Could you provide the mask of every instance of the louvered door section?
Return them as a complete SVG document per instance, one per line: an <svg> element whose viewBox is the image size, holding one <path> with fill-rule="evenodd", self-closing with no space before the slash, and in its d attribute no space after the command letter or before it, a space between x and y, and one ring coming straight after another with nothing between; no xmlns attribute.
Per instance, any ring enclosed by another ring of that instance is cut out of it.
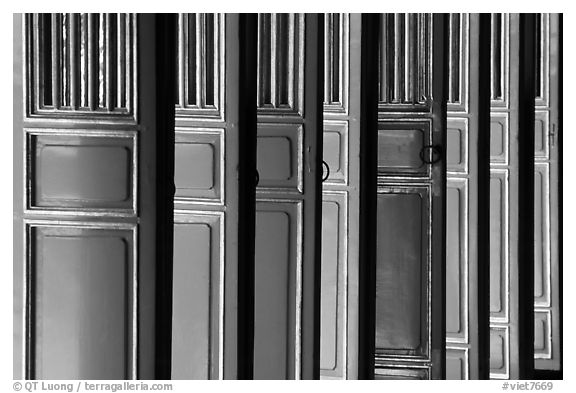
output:
<svg viewBox="0 0 576 393"><path fill-rule="evenodd" d="M382 14L381 19L378 129L377 178L377 226L375 379L442 379L444 371L444 332L443 328L444 308L442 290L443 272L444 188L445 184L444 151L445 106L443 106L444 50L444 16L427 14Z"/></svg>
<svg viewBox="0 0 576 393"><path fill-rule="evenodd" d="M361 14L324 14L324 82L323 183L322 228L321 335L320 371L322 379L358 379L358 280L359 206L360 82L360 44Z"/></svg>
<svg viewBox="0 0 576 393"><path fill-rule="evenodd" d="M321 205L316 201L320 196L322 104L322 82L320 72L322 43L321 16L314 14L258 14L258 104L257 159L258 183L256 194L255 305L254 379L310 379L318 376L314 365L317 348L315 323L315 273L319 260L319 222Z"/></svg>
<svg viewBox="0 0 576 393"><path fill-rule="evenodd" d="M240 138L243 131L248 138L240 123L241 83L240 52L245 46L240 41L240 16L236 14L206 14L178 14L178 37L175 148L174 243L172 303L172 379L212 379L237 378L237 281L239 253L239 184Z"/></svg>
<svg viewBox="0 0 576 393"><path fill-rule="evenodd" d="M534 345L535 369L540 370L559 370L561 355L559 288L559 221L558 217L559 199L558 191L559 173L558 145L559 121L559 50L559 14L540 14L537 18L536 63L535 141L535 171L534 175L535 191L535 206L534 227L535 231L534 268L535 281L534 286L534 328L535 332Z"/></svg>
<svg viewBox="0 0 576 393"><path fill-rule="evenodd" d="M478 318L478 298L485 295L478 273L478 242L480 221L484 222L478 211L478 194L483 190L479 183L479 154L484 154L480 150L480 86L489 81L481 81L480 65L480 14L449 14L449 55L448 108L446 146L447 173L446 210L446 379L479 379L479 336L485 330L479 325L484 323Z"/></svg>
<svg viewBox="0 0 576 393"><path fill-rule="evenodd" d="M25 14L24 19L24 126L15 130L15 139L23 141L17 153L23 160L23 209L15 214L23 225L23 277L23 377L33 379L150 379L154 377L154 308L142 306L154 303L156 232L156 153L157 119L161 110L156 101L157 77L154 60L158 53L154 43L156 31L154 16L137 16L133 14Z"/></svg>

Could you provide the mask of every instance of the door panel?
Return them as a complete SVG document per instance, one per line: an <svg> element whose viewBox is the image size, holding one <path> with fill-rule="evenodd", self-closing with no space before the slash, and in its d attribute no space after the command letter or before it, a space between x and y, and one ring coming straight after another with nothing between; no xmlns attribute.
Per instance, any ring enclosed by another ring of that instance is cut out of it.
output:
<svg viewBox="0 0 576 393"><path fill-rule="evenodd" d="M492 62L491 112L490 203L490 355L490 378L506 378L515 379L519 377L517 332L518 328L518 260L517 256L518 244L518 223L513 217L517 217L518 179L518 126L519 99L518 94L518 78L512 77L518 73L519 61L519 16L515 14L492 14L492 45L493 49Z"/></svg>
<svg viewBox="0 0 576 393"><path fill-rule="evenodd" d="M66 379L71 375L86 379L128 379L136 370L136 311L137 307L135 271L136 226L93 225L57 225L39 221L27 223L29 244L29 265L27 287L33 297L31 327L36 337L33 350L35 354L34 370L37 378Z"/></svg>
<svg viewBox="0 0 576 393"><path fill-rule="evenodd" d="M358 324L359 192L360 174L359 170L360 130L360 68L361 50L360 46L361 14L324 14L324 106L323 159L325 163L322 197L323 202L322 217L322 257L321 300L321 339L320 374L322 379L358 379Z"/></svg>
<svg viewBox="0 0 576 393"><path fill-rule="evenodd" d="M535 341L534 346L535 370L560 370L561 366L560 303L560 281L559 272L561 262L559 244L559 166L560 168L558 139L559 127L559 57L561 49L559 45L559 14L538 14L537 19L537 38L536 87L537 91L535 105L535 219L534 224L535 234L535 269L534 273L535 283L534 303L535 309Z"/></svg>
<svg viewBox="0 0 576 393"><path fill-rule="evenodd" d="M489 121L489 113L482 113L484 106L481 89L487 82L487 74L481 68L489 64L481 59L482 47L489 45L488 37L481 36L481 16L477 14L450 14L449 27L449 50L447 122L447 133L446 248L446 339L447 379L482 379L481 341L488 339L487 324L479 315L480 301L488 286L479 272L482 268L480 239L490 223L479 211L479 206L487 190L481 183L488 168L481 165L488 159L482 147L485 138L481 132L483 121ZM492 138L491 153L493 159L505 157L505 123L492 122ZM490 252L498 252L500 242L496 239L490 238ZM491 214L498 214L500 210L501 199L493 203ZM490 301L496 299L491 293Z"/></svg>
<svg viewBox="0 0 576 393"><path fill-rule="evenodd" d="M428 331L429 322L427 316L430 305L428 301L429 297L426 281L430 269L429 264L430 258L427 245L429 241L426 230L430 216L430 205L428 189L397 190L391 189L381 189L378 198L378 209L389 214L379 214L377 224L378 240L377 247L376 324L376 348L390 356L407 356L415 358L427 358L430 353Z"/></svg>
<svg viewBox="0 0 576 393"><path fill-rule="evenodd" d="M240 39L240 16L236 14L178 14L178 38L175 140L174 251L172 337L172 379L237 379L239 374L237 358L238 338L237 310L239 302L237 293L239 261L239 220L240 176L240 136L244 126L240 121L242 100L254 100L249 92L240 92L240 80L243 70L240 58L240 47L247 45Z"/></svg>
<svg viewBox="0 0 576 393"><path fill-rule="evenodd" d="M156 149L157 127L162 125L161 117L171 109L158 104L157 85L162 78L153 59L162 54L154 44L161 31L156 29L156 16L128 14L25 14L23 18L23 60L20 65L24 78L24 106L19 114L24 126L14 128L14 138L23 142L14 156L24 166L18 191L25 201L21 209L15 207L15 220L22 224L23 258L16 262L24 265L23 274L15 283L23 283L23 358L18 362L26 379L149 379L154 377L155 307L138 307L138 304L154 304L156 271L155 253L159 242L156 231L160 208L157 204Z"/></svg>
<svg viewBox="0 0 576 393"><path fill-rule="evenodd" d="M302 202L283 202L274 201L266 202L259 199L256 220L256 239L266 238L269 233L274 233L273 237L268 238L266 244L261 244L256 250L256 264L255 289L256 293L255 314L261 317L255 328L255 348L254 379L294 379L300 360L302 349L299 334L302 316L301 308L297 300L302 291L302 237Z"/></svg>
<svg viewBox="0 0 576 393"><path fill-rule="evenodd" d="M445 221L443 206L445 175L445 109L442 105L444 69L443 30L446 22L443 16L427 14L381 14L379 63L378 146L377 258L376 269L376 378L442 379L444 372L444 302L442 293L444 241L443 237Z"/></svg>
<svg viewBox="0 0 576 393"><path fill-rule="evenodd" d="M319 78L319 65L321 58L322 33L319 14L258 14L258 94L257 167L259 183L256 192L257 229L256 236L254 378L259 379L309 379L317 377L314 365L317 357L315 323L316 319L315 286L320 284L316 275L320 243L316 240L316 231L320 229L321 206L317 201L319 191L321 142L321 82Z"/></svg>
<svg viewBox="0 0 576 393"><path fill-rule="evenodd" d="M211 379L219 372L216 366L221 356L221 334L212 334L221 331L222 319L222 295L224 291L224 256L221 248L224 225L222 213L188 212L175 215L174 235L173 312L172 351L172 379Z"/></svg>

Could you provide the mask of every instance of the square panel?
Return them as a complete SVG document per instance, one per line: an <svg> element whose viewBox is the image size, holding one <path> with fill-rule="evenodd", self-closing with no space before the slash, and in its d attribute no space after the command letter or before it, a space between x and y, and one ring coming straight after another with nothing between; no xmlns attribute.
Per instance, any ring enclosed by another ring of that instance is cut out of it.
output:
<svg viewBox="0 0 576 393"><path fill-rule="evenodd" d="M324 184L348 184L348 123L344 121L324 121L323 160L328 165L329 175ZM323 168L324 172L322 176L326 176L326 168Z"/></svg>
<svg viewBox="0 0 576 393"><path fill-rule="evenodd" d="M550 133L549 126L550 128L549 117L549 111L535 111L534 136L534 140L535 158L538 159L540 158L545 159L549 159L549 137Z"/></svg>
<svg viewBox="0 0 576 393"><path fill-rule="evenodd" d="M506 113L499 113L491 112L490 135L490 160L491 164L502 164L507 165L509 161L509 115Z"/></svg>
<svg viewBox="0 0 576 393"><path fill-rule="evenodd" d="M447 171L450 173L468 173L468 163L469 137L468 118L448 118L447 133L447 152L446 156L447 164Z"/></svg>
<svg viewBox="0 0 576 393"><path fill-rule="evenodd" d="M257 168L259 176L258 191L270 190L271 191L285 191L289 193L303 193L303 125L299 124L281 124L263 123L259 122L257 134Z"/></svg>
<svg viewBox="0 0 576 393"><path fill-rule="evenodd" d="M552 359L552 341L551 318L550 310L535 309L534 314L535 319L534 324L534 357L537 359Z"/></svg>
<svg viewBox="0 0 576 393"><path fill-rule="evenodd" d="M224 129L194 128L177 127L175 135L175 171L174 179L176 188L175 199L176 204L196 203L205 204L224 204L224 162L225 152Z"/></svg>
<svg viewBox="0 0 576 393"><path fill-rule="evenodd" d="M56 212L60 214L91 215L133 216L136 212L137 195L137 133L129 131L59 130L51 129L25 129L27 157L25 161L26 189L26 210L45 213Z"/></svg>
<svg viewBox="0 0 576 393"><path fill-rule="evenodd" d="M509 342L510 338L509 333L509 328L506 326L490 326L490 379L509 379L510 363Z"/></svg>
<svg viewBox="0 0 576 393"><path fill-rule="evenodd" d="M469 373L469 367L468 348L452 347L446 347L446 380L467 380Z"/></svg>
<svg viewBox="0 0 576 393"><path fill-rule="evenodd" d="M431 145L431 122L388 122L380 121L378 127L378 174L382 176L403 176L426 177L430 175L430 165L425 163L422 159L429 159L431 150L426 147Z"/></svg>

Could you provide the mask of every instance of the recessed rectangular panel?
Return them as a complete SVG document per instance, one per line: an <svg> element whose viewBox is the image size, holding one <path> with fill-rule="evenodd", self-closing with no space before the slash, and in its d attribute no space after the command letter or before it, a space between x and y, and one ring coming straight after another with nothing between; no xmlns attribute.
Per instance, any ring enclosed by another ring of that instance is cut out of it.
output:
<svg viewBox="0 0 576 393"><path fill-rule="evenodd" d="M175 155L175 172L174 179L176 188L175 203L223 203L224 188L223 183L224 153L224 130L218 129L199 129L177 128L176 132Z"/></svg>
<svg viewBox="0 0 576 393"><path fill-rule="evenodd" d="M346 194L326 193L323 195L322 218L322 255L321 288L320 367L322 377L343 377L343 348L344 316L346 312L345 303L345 281L346 257L345 248L347 223L346 222Z"/></svg>
<svg viewBox="0 0 576 393"><path fill-rule="evenodd" d="M468 348L455 348L446 348L446 380L466 380L468 375Z"/></svg>
<svg viewBox="0 0 576 393"><path fill-rule="evenodd" d="M549 134L549 130L548 111L535 111L534 135L534 139L535 157L542 158L547 158L549 153L548 138Z"/></svg>
<svg viewBox="0 0 576 393"><path fill-rule="evenodd" d="M509 331L507 327L498 327L490 326L490 378L495 379L508 378L509 370Z"/></svg>
<svg viewBox="0 0 576 393"><path fill-rule="evenodd" d="M293 191L298 193L302 192L302 172L303 154L302 141L303 125L295 124L270 124L258 122L257 145L257 168L259 176L258 189L268 189Z"/></svg>
<svg viewBox="0 0 576 393"><path fill-rule="evenodd" d="M176 216L174 227L173 293L172 348L172 379L211 379L216 375L215 370L217 366L216 341L218 334L218 289L220 285L219 273L220 269L219 226L215 224L217 218L213 217L181 214Z"/></svg>
<svg viewBox="0 0 576 393"><path fill-rule="evenodd" d="M467 318L465 314L466 307L465 306L466 300L465 286L467 281L466 268L465 247L467 242L465 230L466 226L464 220L467 214L466 209L465 189L449 180L447 191L447 204L448 208L446 214L446 325L447 339L451 341L458 338L465 338L465 325Z"/></svg>
<svg viewBox="0 0 576 393"><path fill-rule="evenodd" d="M499 114L491 113L490 134L490 163L497 163L508 164L508 141L509 137L508 122L508 114Z"/></svg>
<svg viewBox="0 0 576 393"><path fill-rule="evenodd" d="M29 175L28 205L29 209L94 211L135 213L135 181L134 177L135 165L135 134L131 133L109 135L102 133L95 135L62 132L58 134L49 133L28 133L28 171Z"/></svg>
<svg viewBox="0 0 576 393"><path fill-rule="evenodd" d="M258 201L256 211L255 290L255 326L254 363L254 379L293 379L295 375L297 316L296 306L297 282L297 271L300 257L297 247L297 229L300 224L295 203L262 202Z"/></svg>
<svg viewBox="0 0 576 393"><path fill-rule="evenodd" d="M425 380L429 379L429 370L426 368L408 368L400 367L396 368L390 367L377 367L374 371L375 374L374 377L375 380Z"/></svg>
<svg viewBox="0 0 576 393"><path fill-rule="evenodd" d="M546 310L535 310L534 315L535 319L534 326L534 348L535 358L544 359L550 359L552 351L551 346L552 337L551 336L551 318L550 311Z"/></svg>
<svg viewBox="0 0 576 393"><path fill-rule="evenodd" d="M381 124L378 131L378 172L382 174L409 174L422 176L427 174L428 166L421 159L420 154L424 146L429 144L428 130L423 126L407 124L387 124L384 126Z"/></svg>
<svg viewBox="0 0 576 393"><path fill-rule="evenodd" d="M376 282L376 350L391 354L426 356L426 343L423 339L423 335L427 330L426 312L427 304L424 284L427 279L427 264L426 260L427 250L426 229L427 203L424 194L415 191L408 193L379 193L377 205L377 259Z"/></svg>
<svg viewBox="0 0 576 393"><path fill-rule="evenodd" d="M507 200L508 196L508 183L507 172L503 171L492 171L490 182L490 312L492 318L498 318L502 320L507 320L508 314L507 308L508 270L507 224L508 204Z"/></svg>
<svg viewBox="0 0 576 393"><path fill-rule="evenodd" d="M36 355L32 373L35 379L126 379L134 377L132 369L133 360L132 347L135 343L132 330L133 306L133 231L128 229L53 226L47 227L31 226L30 262L28 283L33 289L34 298L28 300L32 305L33 314L29 316L34 327L32 344Z"/></svg>
<svg viewBox="0 0 576 393"><path fill-rule="evenodd" d="M326 171L329 171L328 177L324 184L347 184L348 180L348 127L347 122L325 121L324 124L323 149L323 160L329 168L323 168L324 171L323 176L327 175Z"/></svg>
<svg viewBox="0 0 576 393"><path fill-rule="evenodd" d="M448 118L447 137L447 169L449 172L464 173L468 172L468 123L467 119L452 118Z"/></svg>
<svg viewBox="0 0 576 393"><path fill-rule="evenodd" d="M550 306L550 217L549 194L549 167L547 163L535 163L534 184L534 297L536 306Z"/></svg>

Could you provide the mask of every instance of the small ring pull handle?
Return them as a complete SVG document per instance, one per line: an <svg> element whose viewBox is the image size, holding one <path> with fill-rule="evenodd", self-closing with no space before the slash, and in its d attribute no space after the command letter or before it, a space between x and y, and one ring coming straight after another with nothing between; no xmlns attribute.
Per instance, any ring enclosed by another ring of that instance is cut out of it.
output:
<svg viewBox="0 0 576 393"><path fill-rule="evenodd" d="M324 182L329 178L330 174L330 169L328 164L324 161L322 161L322 166L326 168L326 173L322 178L322 182Z"/></svg>
<svg viewBox="0 0 576 393"><path fill-rule="evenodd" d="M419 155L422 162L426 164L434 164L438 162L442 159L442 148L438 145L424 145L420 151ZM427 151L430 151L430 155L426 155Z"/></svg>
<svg viewBox="0 0 576 393"><path fill-rule="evenodd" d="M260 178L259 179L259 174L258 170L255 170L255 186L258 186Z"/></svg>

